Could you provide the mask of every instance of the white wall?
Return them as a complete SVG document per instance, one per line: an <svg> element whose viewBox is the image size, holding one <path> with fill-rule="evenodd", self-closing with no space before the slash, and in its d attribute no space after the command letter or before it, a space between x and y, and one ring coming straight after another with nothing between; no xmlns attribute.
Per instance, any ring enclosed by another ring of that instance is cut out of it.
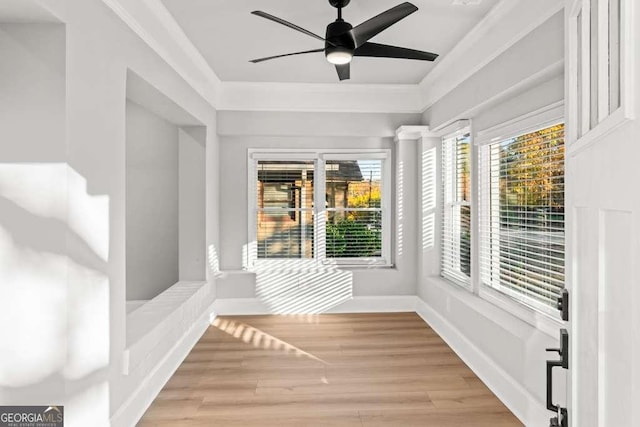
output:
<svg viewBox="0 0 640 427"><path fill-rule="evenodd" d="M187 281L200 281L205 279L207 258L206 249L206 209L205 205L206 185L206 150L206 126L184 126L179 129L179 272L179 279ZM211 265L212 272L218 271L217 265Z"/></svg>
<svg viewBox="0 0 640 427"><path fill-rule="evenodd" d="M504 102L531 88L544 83L553 78L562 78L564 59L564 38L563 11L554 15L474 74L438 101L423 114L423 120L433 129L453 120L469 118L474 118L495 108L499 110ZM516 117L519 109L513 112L505 111L505 118L510 115Z"/></svg>
<svg viewBox="0 0 640 427"><path fill-rule="evenodd" d="M127 300L149 300L176 283L179 279L178 252L179 229L178 210L178 127L170 123L131 101L127 101L126 108L126 294Z"/></svg>
<svg viewBox="0 0 640 427"><path fill-rule="evenodd" d="M65 27L58 24L0 24L0 149L0 404L43 404L59 400L65 393L66 341L68 337L66 309L69 303L67 291L67 264L72 263L79 268L100 268L101 261L92 256L68 259L67 244L83 246L83 239L68 228L67 169L65 165Z"/></svg>
<svg viewBox="0 0 640 427"><path fill-rule="evenodd" d="M0 123L2 131L2 156L0 160L4 162L56 162L64 159L65 63L65 29L63 25L48 23L20 24L0 23L0 51L3 59L0 65L0 88L2 92L2 102L0 106Z"/></svg>
<svg viewBox="0 0 640 427"><path fill-rule="evenodd" d="M243 266L243 247L248 241L247 149L299 149L391 149L396 152L395 131L399 126L415 124L420 120L419 115L395 114L288 113L284 112L219 112L218 117L221 142L221 174L224 178L224 183L221 187L221 198L224 202L221 211L221 247L220 254L221 270L235 272L223 275L218 287L218 296L225 298L251 298L255 296L255 276L251 273L237 273ZM416 258L415 245L410 242L415 236L411 228L415 223L415 212L408 201L404 245L405 250L401 253L395 251L395 268L379 269L353 269L353 296L388 295L415 295L415 278ZM398 243L397 237L394 229L394 244ZM404 170L409 178L411 170Z"/></svg>
<svg viewBox="0 0 640 427"><path fill-rule="evenodd" d="M441 195L440 184L440 139L432 138L425 141L422 148L426 159L435 152L437 171L435 175L436 208L423 212L421 236L435 236L434 244L423 246L419 264L418 295L439 320L443 319L450 336L465 341L464 348L483 355L485 363L500 371L503 382L493 380L494 390L527 425L540 425L552 415L546 412L543 404L545 397L545 362L549 356L543 349L557 346L557 335L551 335L511 314L439 278L439 252ZM461 118L471 119L474 133L559 101L564 98L563 68L554 64L563 59L563 12L555 15L431 107L423 116L424 122L434 128ZM435 222L429 221L428 215L435 213ZM425 230L427 224L433 224L433 228ZM523 86L522 81L530 82Z"/></svg>
<svg viewBox="0 0 640 427"><path fill-rule="evenodd" d="M24 43L2 34L0 46L23 53L21 61L1 61L2 89L16 92L0 99L2 121L10 108L17 112L12 122L18 124L7 136L2 125L2 162L17 168L28 162L52 164L60 161L66 181L61 191L53 191L49 172L34 166L38 174L25 174L32 181L11 179L16 186L16 199L29 199L34 224L45 225L41 232L29 239L35 242L46 242L43 236L62 233L66 243L55 242L55 247L3 245L3 266L7 247L14 254L20 252L30 264L37 275L14 275L15 271L2 270L2 286L11 283L13 293L8 300L24 315L1 320L3 324L17 324L16 334L29 339L29 345L18 347L22 363L5 364L8 353L2 350L0 366L11 368L13 374L3 379L2 403L24 401L27 396L31 404L65 404L66 426L108 425L110 417L133 393L135 384L126 383L122 371L126 342L125 299L126 255L125 106L127 69L131 69L206 126L206 198L207 218L206 247L214 252L217 247L218 185L216 119L215 110L136 34L100 0L40 0L41 4L65 25L66 33L42 34L32 30ZM48 62L48 46L58 43L66 49L52 67ZM32 90L21 113L9 100L24 98L20 88ZM170 353L150 352L147 362L152 368ZM26 78L31 74L43 77L41 90ZM66 77L50 77L60 64L66 68ZM64 85L45 89L50 79L62 81ZM42 331L56 343L36 339ZM28 192L28 185L38 179L37 191ZM56 100L54 109L45 102L49 95ZM212 302L213 289L205 295ZM5 80L6 74L21 80ZM214 280L207 263L210 284ZM6 231L1 240L9 241Z"/></svg>

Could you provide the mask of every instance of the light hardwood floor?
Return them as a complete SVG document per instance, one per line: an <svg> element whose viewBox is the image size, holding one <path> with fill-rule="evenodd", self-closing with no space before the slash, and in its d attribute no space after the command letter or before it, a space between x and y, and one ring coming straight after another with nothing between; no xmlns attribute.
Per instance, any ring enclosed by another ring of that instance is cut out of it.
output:
<svg viewBox="0 0 640 427"><path fill-rule="evenodd" d="M510 412L421 318L414 313L390 313L386 314L337 314L282 316L243 316L218 318L203 336L161 392L140 422L139 426L370 426L497 427L522 425Z"/></svg>

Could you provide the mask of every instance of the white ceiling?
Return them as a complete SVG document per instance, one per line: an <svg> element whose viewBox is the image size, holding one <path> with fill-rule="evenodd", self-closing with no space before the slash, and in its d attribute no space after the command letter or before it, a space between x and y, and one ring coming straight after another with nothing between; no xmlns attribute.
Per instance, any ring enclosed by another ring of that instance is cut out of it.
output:
<svg viewBox="0 0 640 427"><path fill-rule="evenodd" d="M334 67L325 60L322 53L294 56L253 64L249 60L262 57L324 47L322 42L278 24L250 14L254 10L261 10L286 20L323 36L327 24L336 18L336 9L324 0L161 0L222 81L324 83L338 83ZM433 52L441 55L435 64L449 51L485 16L499 0L482 0L479 5L453 5L454 0L412 0L419 10L373 38L375 42ZM416 84L433 68L434 63L410 60L356 57L351 64L351 79L342 83L361 84ZM402 0L353 0L343 11L343 18L354 26L402 2Z"/></svg>
<svg viewBox="0 0 640 427"><path fill-rule="evenodd" d="M0 0L0 23L56 23L60 21L49 12L31 0Z"/></svg>

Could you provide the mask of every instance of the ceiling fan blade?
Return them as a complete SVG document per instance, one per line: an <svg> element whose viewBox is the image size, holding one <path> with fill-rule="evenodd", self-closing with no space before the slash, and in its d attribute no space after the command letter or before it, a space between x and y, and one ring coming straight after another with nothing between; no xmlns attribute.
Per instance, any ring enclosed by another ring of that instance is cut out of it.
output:
<svg viewBox="0 0 640 427"><path fill-rule="evenodd" d="M368 42L365 43L354 51L354 56L372 57L398 58L430 61L434 61L439 55L437 54L411 49L375 43Z"/></svg>
<svg viewBox="0 0 640 427"><path fill-rule="evenodd" d="M346 64L339 65L335 65L340 81L350 79L350 63L346 63Z"/></svg>
<svg viewBox="0 0 640 427"><path fill-rule="evenodd" d="M379 33L402 19L418 10L416 6L408 2L405 2L386 11L362 23L351 30L354 38L356 47L361 46L370 39Z"/></svg>
<svg viewBox="0 0 640 427"><path fill-rule="evenodd" d="M251 60L250 61L250 62L255 63L257 63L273 59L289 56L304 54L310 53L323 52L325 48L321 48L319 49L309 50L305 51L290 53L278 55L267 57Z"/></svg>
<svg viewBox="0 0 640 427"><path fill-rule="evenodd" d="M305 29L282 19L264 12L260 11L253 11L250 13L275 22L293 29L303 33L317 39L321 41L325 41L324 38Z"/></svg>

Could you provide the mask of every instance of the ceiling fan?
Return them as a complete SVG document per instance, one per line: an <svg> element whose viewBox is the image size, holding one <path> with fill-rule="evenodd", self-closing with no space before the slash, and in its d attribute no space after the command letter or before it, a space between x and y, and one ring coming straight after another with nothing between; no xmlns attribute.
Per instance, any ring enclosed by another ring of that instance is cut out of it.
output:
<svg viewBox="0 0 640 427"><path fill-rule="evenodd" d="M342 9L349 4L351 0L329 0L330 4L338 10L337 20L327 25L325 38L282 19L261 11L253 11L252 14L278 23L325 42L324 48L284 54L251 60L250 62L257 63L278 58L309 53L324 52L326 57L327 61L335 65L339 79L345 80L350 78L350 63L353 56L395 58L434 61L438 56L437 54L411 49L369 42L373 37L397 22L418 10L416 6L408 2L403 3L388 10L354 27L342 19Z"/></svg>

